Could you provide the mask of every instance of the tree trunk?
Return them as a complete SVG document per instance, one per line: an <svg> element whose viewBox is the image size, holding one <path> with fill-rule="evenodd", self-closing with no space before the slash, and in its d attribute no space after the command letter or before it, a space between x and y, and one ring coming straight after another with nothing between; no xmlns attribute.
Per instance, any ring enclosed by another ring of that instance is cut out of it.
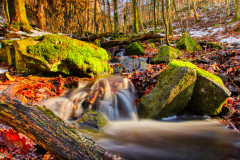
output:
<svg viewBox="0 0 240 160"><path fill-rule="evenodd" d="M38 3L37 15L40 29L45 30L46 30L46 21L45 17L44 4L44 0L39 0Z"/></svg>
<svg viewBox="0 0 240 160"><path fill-rule="evenodd" d="M124 34L127 34L127 27L128 13L128 2L126 2L125 10L124 19Z"/></svg>
<svg viewBox="0 0 240 160"><path fill-rule="evenodd" d="M236 5L235 10L235 15L233 21L239 21L240 19L240 0L236 0L236 4L235 7Z"/></svg>
<svg viewBox="0 0 240 160"><path fill-rule="evenodd" d="M197 9L196 0L194 0L193 3L193 8L195 21L197 23L199 21L198 18Z"/></svg>
<svg viewBox="0 0 240 160"><path fill-rule="evenodd" d="M95 34L98 34L98 29L97 16L97 0L95 0L94 3L94 18L95 30Z"/></svg>
<svg viewBox="0 0 240 160"><path fill-rule="evenodd" d="M157 20L156 7L156 0L153 0L153 7L154 21L154 29L155 27L154 32L157 33Z"/></svg>
<svg viewBox="0 0 240 160"><path fill-rule="evenodd" d="M29 23L26 15L25 0L8 0L8 7L10 18L10 24L17 28L18 29L22 28L24 30L28 30L32 29L32 28Z"/></svg>
<svg viewBox="0 0 240 160"><path fill-rule="evenodd" d="M139 34L138 33L138 12L137 14L138 10L138 4L136 0L132 0L133 4L133 33Z"/></svg>
<svg viewBox="0 0 240 160"><path fill-rule="evenodd" d="M141 14L142 16L141 12L142 13L140 10L140 7L137 7L138 11L138 15L139 25L140 25L142 30L143 30L144 33L146 33L146 32L144 28L144 27L142 20L141 16L142 18ZM140 2L141 1L136 2L139 3L138 6L140 6Z"/></svg>
<svg viewBox="0 0 240 160"><path fill-rule="evenodd" d="M69 125L65 124L62 120L53 114L53 112L47 109L36 106L26 106L22 104L11 95L13 94L5 93L0 96L0 122L3 123L24 134L30 138L39 145L60 159L71 160L101 159L108 160L113 159L114 155L106 151L102 148L96 144L92 140L85 137L78 131Z"/></svg>
<svg viewBox="0 0 240 160"><path fill-rule="evenodd" d="M168 44L170 47L169 38L168 40L169 32L169 26L167 25L169 25L168 21L168 17L165 17L165 6L164 0L162 0L162 15L165 26L165 34L167 46ZM166 5L168 5L168 1L170 0L167 0L167 4ZM166 7L167 9L168 7L169 6Z"/></svg>
<svg viewBox="0 0 240 160"><path fill-rule="evenodd" d="M105 7L106 9L105 4L105 0L102 0L103 6L103 25L104 33L106 33L106 10Z"/></svg>
<svg viewBox="0 0 240 160"><path fill-rule="evenodd" d="M182 25L182 22L179 16L178 11L177 9L175 0L173 0L173 6L177 17L181 30L183 36L184 32Z"/></svg>
<svg viewBox="0 0 240 160"><path fill-rule="evenodd" d="M114 36L116 36L117 37L119 33L118 18L118 0L113 0L114 6Z"/></svg>
<svg viewBox="0 0 240 160"><path fill-rule="evenodd" d="M108 16L108 22L109 26L109 30L112 34L112 29L111 16L111 9L109 0L107 0Z"/></svg>

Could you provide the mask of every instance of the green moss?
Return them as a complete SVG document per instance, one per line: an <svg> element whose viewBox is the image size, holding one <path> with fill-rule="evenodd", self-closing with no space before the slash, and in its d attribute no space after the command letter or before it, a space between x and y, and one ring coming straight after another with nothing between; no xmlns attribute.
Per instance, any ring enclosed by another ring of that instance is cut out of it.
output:
<svg viewBox="0 0 240 160"><path fill-rule="evenodd" d="M178 50L166 45L165 46L161 46L158 51L158 54L155 56L154 61L155 63L159 61L166 61L168 62L174 59L176 59L181 55L183 54Z"/></svg>
<svg viewBox="0 0 240 160"><path fill-rule="evenodd" d="M191 52L202 50L201 46L196 42L186 33L180 38L181 39L177 42L176 47L176 48L180 49L184 49L185 50L189 53L193 53Z"/></svg>
<svg viewBox="0 0 240 160"><path fill-rule="evenodd" d="M150 43L150 47L154 49L156 48L154 43Z"/></svg>
<svg viewBox="0 0 240 160"><path fill-rule="evenodd" d="M97 39L93 41L93 45L94 44L99 47L101 47L101 40L99 39Z"/></svg>
<svg viewBox="0 0 240 160"><path fill-rule="evenodd" d="M222 47L221 46L216 44L212 42L208 42L208 45L210 45L212 49L213 48L218 49L222 49Z"/></svg>
<svg viewBox="0 0 240 160"><path fill-rule="evenodd" d="M84 73L90 76L105 72L109 72L110 68L107 62L110 57L108 55L105 49L96 46L96 45L69 38L65 36L61 35L45 35L38 38L34 41L31 39L26 39L18 41L19 46L24 46L26 47L21 47L21 51L26 52L26 56L38 57L42 62L50 65L49 69L54 72L59 71L63 72L67 74L71 71L75 74L74 72L81 70ZM63 68L65 64L65 69Z"/></svg>
<svg viewBox="0 0 240 160"><path fill-rule="evenodd" d="M128 55L144 55L145 53L142 45L137 42L135 42L133 43L128 46L127 45L126 52L125 54Z"/></svg>
<svg viewBox="0 0 240 160"><path fill-rule="evenodd" d="M102 114L92 110L90 110L84 114L81 118L81 119L78 120L74 123L79 127L77 128L92 129L100 129L107 125L109 122Z"/></svg>
<svg viewBox="0 0 240 160"><path fill-rule="evenodd" d="M174 115L176 115L184 109L189 103L191 99L197 77L197 74L195 70L190 68L184 67L180 67L174 68L167 69L160 73L156 84L154 88L147 94L142 97L138 108L139 118L146 118L157 119Z"/></svg>
<svg viewBox="0 0 240 160"><path fill-rule="evenodd" d="M217 76L209 72L199 68L195 65L190 62L185 62L177 60L175 60L171 61L168 65L170 68L175 67L187 67L196 69L196 71L198 75L207 77L214 80L215 81L223 85L224 85L220 77Z"/></svg>

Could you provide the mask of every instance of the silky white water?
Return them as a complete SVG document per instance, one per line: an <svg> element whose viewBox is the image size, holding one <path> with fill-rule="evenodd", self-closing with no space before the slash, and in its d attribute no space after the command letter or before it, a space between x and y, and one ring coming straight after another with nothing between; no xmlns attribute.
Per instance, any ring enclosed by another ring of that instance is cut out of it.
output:
<svg viewBox="0 0 240 160"><path fill-rule="evenodd" d="M76 90L72 90L74 91L67 96L64 96L55 98L51 98L40 103L40 105L45 106L53 111L57 115L65 121L68 122L73 122L79 119L86 109L91 109L99 112L106 116L110 121L117 120L124 120L129 119L127 120L137 119L137 113L136 108L134 103L135 97L135 91L134 87L132 83L129 79L118 76L109 76L105 78L99 78L91 85L87 82L81 82Z"/></svg>
<svg viewBox="0 0 240 160"><path fill-rule="evenodd" d="M234 131L222 127L217 121L211 120L184 121L180 122L169 122L146 120L140 121L116 121L105 127L102 131L103 135L98 137L94 136L90 137L98 144L104 148L115 153L116 153L129 160L217 160L236 159L240 159L240 134Z"/></svg>

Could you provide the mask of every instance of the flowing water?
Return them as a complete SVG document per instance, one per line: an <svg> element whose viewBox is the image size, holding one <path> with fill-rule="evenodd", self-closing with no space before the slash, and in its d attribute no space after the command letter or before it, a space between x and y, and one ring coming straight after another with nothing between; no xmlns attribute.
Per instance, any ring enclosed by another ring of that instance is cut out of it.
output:
<svg viewBox="0 0 240 160"><path fill-rule="evenodd" d="M129 79L118 76L109 76L105 78L100 78L94 82L93 86L89 86L88 82L83 82L79 84L78 88L73 91L70 95L62 97L48 99L40 104L45 106L50 109L57 115L67 122L78 120L79 118L86 109L92 109L97 111L103 114L110 120L120 120L129 119L127 120L137 119L137 115L136 108L134 103L135 97L135 91L134 87L132 83Z"/></svg>
<svg viewBox="0 0 240 160"><path fill-rule="evenodd" d="M92 136L91 138L96 141L97 144L108 150L118 154L129 160L217 160L240 159L240 134L234 131L221 127L217 121L209 120L204 120L173 122L154 121L148 120L143 120L141 121L116 121L105 127L103 131L103 136Z"/></svg>
<svg viewBox="0 0 240 160"><path fill-rule="evenodd" d="M110 119L112 122L104 128L103 128L101 136L86 135L96 141L97 144L108 150L118 154L129 160L172 160L197 160L240 159L240 134L234 131L224 128L216 121L209 119L185 120L173 119L169 121L137 120L136 108L134 104L135 92L133 84L126 78L118 76L108 76L110 77L101 78L91 83L84 81L80 83L77 89L67 96L50 99L41 104L44 105L55 112L60 117L64 120L71 123L79 118L85 109L93 109L100 112Z"/></svg>

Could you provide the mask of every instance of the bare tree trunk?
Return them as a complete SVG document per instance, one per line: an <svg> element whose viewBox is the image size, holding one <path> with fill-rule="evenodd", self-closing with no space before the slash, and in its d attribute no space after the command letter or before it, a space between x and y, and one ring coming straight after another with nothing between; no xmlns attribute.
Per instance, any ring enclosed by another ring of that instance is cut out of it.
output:
<svg viewBox="0 0 240 160"><path fill-rule="evenodd" d="M162 15L165 26L165 34L167 46L168 44L170 47L169 38L168 40L169 30L169 26L167 25L169 25L168 21L168 17L165 17L165 5L164 0L162 0ZM169 7L167 5L168 5L168 1L170 0L167 0L167 4L166 4L167 8Z"/></svg>
<svg viewBox="0 0 240 160"><path fill-rule="evenodd" d="M27 18L25 4L25 0L8 0L8 7L10 18L10 24L19 29L22 28L25 30L29 30L32 29L32 28L29 23Z"/></svg>
<svg viewBox="0 0 240 160"><path fill-rule="evenodd" d="M110 30L111 34L113 32L112 29L111 16L111 8L109 0L107 0L108 16L109 32Z"/></svg>
<svg viewBox="0 0 240 160"><path fill-rule="evenodd" d="M98 29L99 31L98 27L97 16L97 0L94 0L94 18L95 30L95 34L98 34Z"/></svg>
<svg viewBox="0 0 240 160"><path fill-rule="evenodd" d="M235 15L233 21L239 21L240 19L240 0L236 0L235 11Z"/></svg>
<svg viewBox="0 0 240 160"><path fill-rule="evenodd" d="M133 32L137 34L138 34L138 12L137 14L138 10L138 4L136 0L132 0L133 4Z"/></svg>
<svg viewBox="0 0 240 160"><path fill-rule="evenodd" d="M193 8L195 21L197 23L199 21L198 18L197 9L196 0L194 0L193 3Z"/></svg>
<svg viewBox="0 0 240 160"><path fill-rule="evenodd" d="M60 159L73 160L99 159L108 160L113 159L113 155L107 152L96 144L92 140L85 137L78 131L69 125L66 124L50 110L36 106L26 106L22 104L18 101L12 95L8 94L0 94L0 122L5 124L11 127L17 131L24 134L30 138L39 145Z"/></svg>
<svg viewBox="0 0 240 160"><path fill-rule="evenodd" d="M156 0L153 0L153 7L154 21L154 29L155 27L154 32L157 33L157 21L156 8Z"/></svg>
<svg viewBox="0 0 240 160"><path fill-rule="evenodd" d="M46 0L39 0L38 3L37 15L39 24L39 26L42 30L46 30L46 21L44 7L44 1Z"/></svg>
<svg viewBox="0 0 240 160"><path fill-rule="evenodd" d="M173 6L177 17L181 30L183 36L184 32L182 25L182 22L179 16L178 11L176 7L176 4L175 0L173 0Z"/></svg>
<svg viewBox="0 0 240 160"><path fill-rule="evenodd" d="M142 17L141 19L142 15L141 13L143 12L140 11L140 7L136 8L138 9L138 15L139 25L140 25L142 30L143 30L144 33L146 33L145 28L144 30L144 26L142 22ZM140 1L137 2L139 3L138 6L140 6Z"/></svg>
<svg viewBox="0 0 240 160"><path fill-rule="evenodd" d="M114 36L118 36L119 32L118 19L118 0L113 0L114 8Z"/></svg>

